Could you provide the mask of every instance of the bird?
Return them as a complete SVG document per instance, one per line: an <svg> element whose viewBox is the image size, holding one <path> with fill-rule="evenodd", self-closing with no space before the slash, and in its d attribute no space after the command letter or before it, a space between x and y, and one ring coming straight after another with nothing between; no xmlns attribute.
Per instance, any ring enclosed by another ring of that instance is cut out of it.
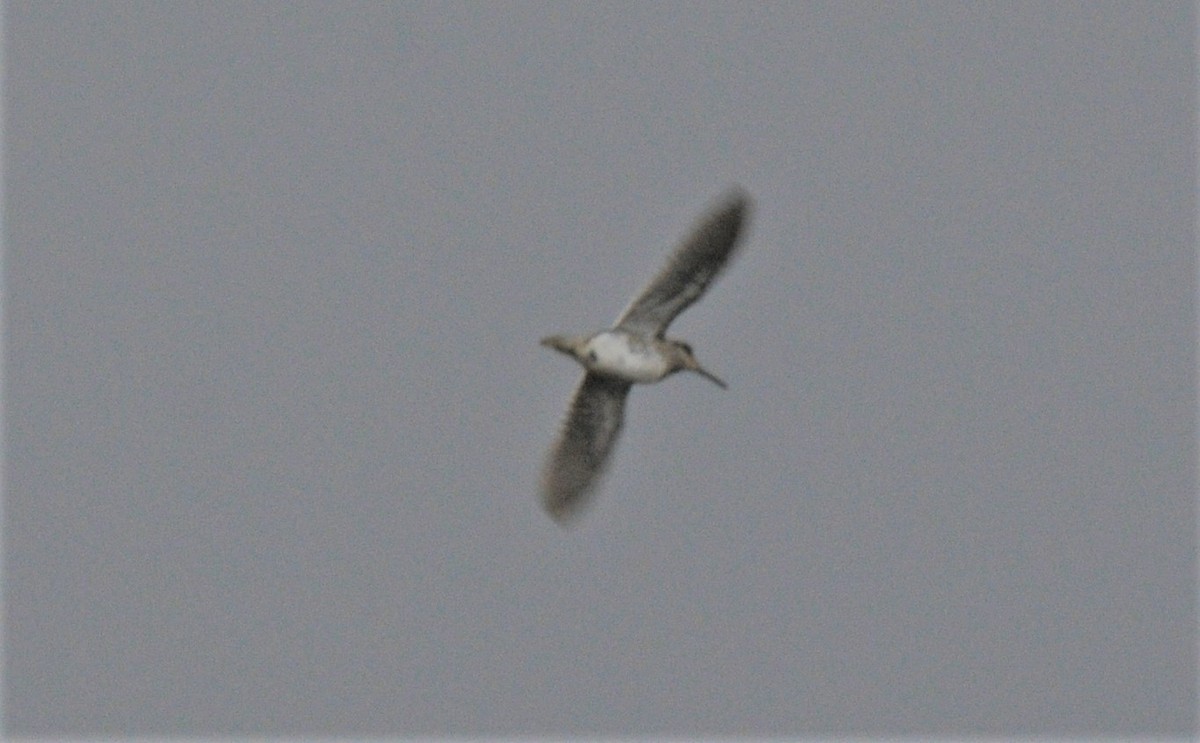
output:
<svg viewBox="0 0 1200 743"><path fill-rule="evenodd" d="M559 434L547 455L540 484L542 505L553 520L564 526L579 514L603 474L622 429L626 399L633 384L651 384L683 370L697 373L725 390L726 383L699 364L690 345L663 335L672 321L705 293L734 256L750 212L750 197L738 187L730 189L680 243L661 270L627 306L612 328L587 335L552 335L541 339L541 345L570 356L584 367L584 374L573 394Z"/></svg>

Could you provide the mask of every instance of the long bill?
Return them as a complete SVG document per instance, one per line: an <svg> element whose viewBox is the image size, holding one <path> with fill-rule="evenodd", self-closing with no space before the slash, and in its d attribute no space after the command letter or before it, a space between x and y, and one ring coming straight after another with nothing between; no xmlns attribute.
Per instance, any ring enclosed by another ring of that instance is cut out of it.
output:
<svg viewBox="0 0 1200 743"><path fill-rule="evenodd" d="M694 363L694 365L689 365L689 369L711 381L723 389L727 389L728 385L722 380L702 367L698 363Z"/></svg>

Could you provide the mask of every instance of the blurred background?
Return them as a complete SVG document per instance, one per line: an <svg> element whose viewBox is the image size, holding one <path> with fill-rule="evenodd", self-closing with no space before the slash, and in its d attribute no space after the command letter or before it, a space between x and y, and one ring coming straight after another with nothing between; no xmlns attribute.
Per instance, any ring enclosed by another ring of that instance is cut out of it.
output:
<svg viewBox="0 0 1200 743"><path fill-rule="evenodd" d="M1196 733L1195 12L1193 3L255 3L10 3L4 9L4 733L26 737L161 736L1189 736ZM731 390L686 375L634 390L614 464L590 511L565 531L539 510L537 476L580 369L537 344L544 334L606 328L708 206L735 183L756 201L745 250L720 283L671 328Z"/></svg>

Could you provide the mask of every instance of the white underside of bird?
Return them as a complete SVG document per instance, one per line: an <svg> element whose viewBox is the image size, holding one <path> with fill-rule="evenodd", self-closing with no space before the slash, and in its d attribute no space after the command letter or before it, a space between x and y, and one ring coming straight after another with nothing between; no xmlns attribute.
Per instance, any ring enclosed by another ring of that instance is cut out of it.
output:
<svg viewBox="0 0 1200 743"><path fill-rule="evenodd" d="M663 379L672 369L667 357L643 338L619 331L603 331L588 340L582 351L587 369L637 383L651 383Z"/></svg>

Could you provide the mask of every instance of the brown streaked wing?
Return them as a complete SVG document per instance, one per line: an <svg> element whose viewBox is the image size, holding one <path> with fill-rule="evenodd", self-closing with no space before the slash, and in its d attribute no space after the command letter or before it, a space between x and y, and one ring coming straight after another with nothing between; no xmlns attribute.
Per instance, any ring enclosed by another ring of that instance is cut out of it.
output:
<svg viewBox="0 0 1200 743"><path fill-rule="evenodd" d="M631 385L625 381L588 372L574 393L559 437L549 453L543 474L542 487L543 505L552 518L562 524L583 506L591 490L597 483L611 454L622 426L624 404Z"/></svg>
<svg viewBox="0 0 1200 743"><path fill-rule="evenodd" d="M716 278L735 252L739 233L748 212L748 198L741 190L733 190L722 204L706 216L674 253L654 280L635 298L618 319L616 328L661 338L672 320L699 298Z"/></svg>

